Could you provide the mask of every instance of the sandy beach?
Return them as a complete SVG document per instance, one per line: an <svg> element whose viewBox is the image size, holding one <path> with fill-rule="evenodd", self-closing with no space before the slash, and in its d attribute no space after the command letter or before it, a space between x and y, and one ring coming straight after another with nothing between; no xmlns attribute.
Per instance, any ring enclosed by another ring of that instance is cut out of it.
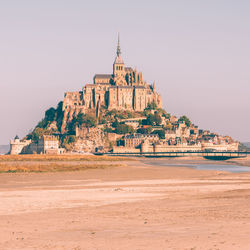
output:
<svg viewBox="0 0 250 250"><path fill-rule="evenodd" d="M38 173L0 173L0 222L1 226L0 243L0 249L73 249L77 250L84 249L196 249L250 249L250 173L235 173L205 170L197 170L190 168L180 167L153 166L147 163L152 160L142 159L138 161L129 161L117 167L70 172ZM183 162L193 164L194 160L159 159L158 161L165 161L170 164ZM230 161L227 164L238 163L249 167L249 159ZM196 163L205 161L198 159ZM226 164L222 162L218 164Z"/></svg>

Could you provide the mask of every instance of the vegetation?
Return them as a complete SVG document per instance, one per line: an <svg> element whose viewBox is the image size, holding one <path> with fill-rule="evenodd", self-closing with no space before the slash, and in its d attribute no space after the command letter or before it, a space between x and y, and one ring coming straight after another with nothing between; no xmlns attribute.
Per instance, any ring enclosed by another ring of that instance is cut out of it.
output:
<svg viewBox="0 0 250 250"><path fill-rule="evenodd" d="M161 116L157 113L153 114L149 114L147 117L146 122L145 120L146 125L157 126L159 126L160 125L162 121Z"/></svg>
<svg viewBox="0 0 250 250"><path fill-rule="evenodd" d="M65 148L66 150L71 151L73 148L73 144L76 140L76 136L74 135L63 135L61 138L61 147Z"/></svg>
<svg viewBox="0 0 250 250"><path fill-rule="evenodd" d="M185 116L181 116L178 121L184 121L187 127L190 127L191 126L191 122L189 118L188 117L184 115Z"/></svg>
<svg viewBox="0 0 250 250"><path fill-rule="evenodd" d="M157 105L154 101L150 103L149 102L146 108L144 109L147 110L156 110L157 109Z"/></svg>
<svg viewBox="0 0 250 250"><path fill-rule="evenodd" d="M119 110L115 109L111 110L107 110L105 107L102 107L99 117L99 123L102 124L107 124L108 122L112 123L116 121L114 120L119 120L132 118L141 117L143 114L143 112L133 112L126 110Z"/></svg>
<svg viewBox="0 0 250 250"><path fill-rule="evenodd" d="M81 127L82 126L89 128L91 127L95 127L97 122L96 123L96 119L94 117L87 114L79 113L77 116L72 119L68 126L68 133L72 135L74 135L77 126Z"/></svg>
<svg viewBox="0 0 250 250"><path fill-rule="evenodd" d="M45 129L53 122L56 122L57 127L58 131L60 131L61 125L63 118L63 113L62 109L63 101L59 102L56 109L52 107L45 111L45 117L40 121L36 127L42 128Z"/></svg>
<svg viewBox="0 0 250 250"><path fill-rule="evenodd" d="M88 161L94 162L99 161L126 161L130 159L128 158L109 156L105 156L85 155L0 155L0 162L14 162L18 161L31 162L36 161L43 162L47 162L54 161L52 162L63 161L67 162L74 161L81 161L79 162Z"/></svg>
<svg viewBox="0 0 250 250"><path fill-rule="evenodd" d="M149 103L143 112L133 112L125 110L116 110L118 109L109 110L103 104L100 108L99 117L99 124L106 124L103 130L105 133L130 134L137 132L143 134L158 134L160 139L165 139L165 133L164 129L172 130L172 125L167 119L167 123L163 130L162 121L162 117L170 120L170 114L163 109L157 108L157 104L154 102ZM59 102L56 108L52 107L45 111L45 117L42 119L31 133L27 135L26 139L31 139L36 143L42 135L48 134L59 135L60 142L60 146L65 148L70 151L73 149L76 138L75 134L76 130L76 127L83 127L90 128L98 126L94 110L90 110L88 114L80 113L71 120L66 126L66 133L61 135L61 130L64 113L62 109L63 102ZM132 118L141 117L146 115L146 119L138 121L140 126L136 131L132 126L125 124L120 120ZM191 120L186 116L181 116L178 121L184 121L187 127L191 127ZM152 128L156 126L161 126L159 129L152 132Z"/></svg>
<svg viewBox="0 0 250 250"><path fill-rule="evenodd" d="M116 127L115 132L115 133L120 134L134 133L134 131L133 127L128 125L119 123Z"/></svg>
<svg viewBox="0 0 250 250"><path fill-rule="evenodd" d="M106 168L122 166L121 164L117 164L103 163L92 163L90 164L84 163L78 162L80 163L73 162L65 164L66 163L60 162L56 163L52 162L44 162L40 163L36 162L30 163L29 164L20 162L10 163L12 164L8 163L0 162L0 173L7 173L28 172L52 172L73 171L80 171L90 169L102 169Z"/></svg>
<svg viewBox="0 0 250 250"><path fill-rule="evenodd" d="M62 108L63 102L59 102L56 109L54 108L53 107L45 111L45 117L40 121L32 132L27 135L27 139L31 139L35 142L38 142L39 137L45 134L49 134L56 133L60 132L61 127L63 118L63 113ZM49 129L49 128L53 122L55 122L55 126L54 127Z"/></svg>
<svg viewBox="0 0 250 250"><path fill-rule="evenodd" d="M106 127L104 128L104 132L109 133L113 133L114 132L112 128Z"/></svg>
<svg viewBox="0 0 250 250"><path fill-rule="evenodd" d="M48 130L47 130L43 128L37 127L33 130L33 132L27 135L27 139L30 140L31 138L33 142L34 141L36 143L38 142L39 138L43 135L47 134L51 134L53 132Z"/></svg>
<svg viewBox="0 0 250 250"><path fill-rule="evenodd" d="M147 126L149 127L144 127L137 129L137 133L144 134L150 134L152 130L152 126Z"/></svg>
<svg viewBox="0 0 250 250"><path fill-rule="evenodd" d="M158 114L166 118L166 119L170 119L171 115L164 110L165 109L158 108L157 110Z"/></svg>
<svg viewBox="0 0 250 250"><path fill-rule="evenodd" d="M160 140L161 139L165 139L165 132L162 128L162 130L155 130L151 133L154 134L158 134Z"/></svg>

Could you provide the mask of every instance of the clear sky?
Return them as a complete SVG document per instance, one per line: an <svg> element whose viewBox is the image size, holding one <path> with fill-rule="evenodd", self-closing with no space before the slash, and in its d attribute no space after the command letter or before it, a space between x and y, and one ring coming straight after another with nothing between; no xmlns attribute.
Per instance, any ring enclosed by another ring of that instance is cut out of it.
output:
<svg viewBox="0 0 250 250"><path fill-rule="evenodd" d="M169 112L179 116L185 114L198 126L225 135L230 135L241 141L250 141L250 1L240 0L174 0L115 1L55 0L9 0L0 2L0 144L6 144L17 134L21 137L28 133L44 115L46 109L57 104L64 97L64 92L81 90L85 83L90 83L95 73L111 73L115 54L118 30L120 32L122 55L126 65L136 67L148 82L156 81L157 90L162 95L164 108Z"/></svg>

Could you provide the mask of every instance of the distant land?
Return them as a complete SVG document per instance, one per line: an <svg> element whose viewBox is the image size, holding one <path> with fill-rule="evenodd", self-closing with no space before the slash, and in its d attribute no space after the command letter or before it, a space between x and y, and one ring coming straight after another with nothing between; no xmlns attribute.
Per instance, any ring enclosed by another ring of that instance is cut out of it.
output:
<svg viewBox="0 0 250 250"><path fill-rule="evenodd" d="M246 147L250 148L250 142L243 142L243 143Z"/></svg>
<svg viewBox="0 0 250 250"><path fill-rule="evenodd" d="M3 154L5 154L9 152L9 150L10 146L8 145L0 145L0 155Z"/></svg>

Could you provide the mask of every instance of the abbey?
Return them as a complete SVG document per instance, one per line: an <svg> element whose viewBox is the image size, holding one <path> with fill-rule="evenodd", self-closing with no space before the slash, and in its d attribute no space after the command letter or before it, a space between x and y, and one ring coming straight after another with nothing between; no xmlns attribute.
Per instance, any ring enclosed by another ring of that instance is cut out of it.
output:
<svg viewBox="0 0 250 250"><path fill-rule="evenodd" d="M93 80L93 84L86 84L80 92L66 92L63 103L63 110L71 116L80 112L85 113L90 109L96 109L103 105L108 109L120 109L134 111L142 111L146 108L148 104L154 102L160 109L162 106L161 96L156 92L155 83L151 84L147 84L143 79L141 71L140 73L130 67L126 67L121 56L120 42L118 36L118 42L116 56L113 66L113 74L96 74Z"/></svg>

